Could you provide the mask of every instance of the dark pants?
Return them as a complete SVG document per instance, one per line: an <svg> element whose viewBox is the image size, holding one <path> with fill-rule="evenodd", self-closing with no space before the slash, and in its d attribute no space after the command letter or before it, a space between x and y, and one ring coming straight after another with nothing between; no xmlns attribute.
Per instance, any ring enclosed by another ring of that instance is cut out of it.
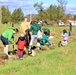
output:
<svg viewBox="0 0 76 75"><path fill-rule="evenodd" d="M8 39L4 37L1 35L1 40L3 44L4 45L8 45L9 44Z"/></svg>
<svg viewBox="0 0 76 75"><path fill-rule="evenodd" d="M26 48L30 47L29 46L30 40L31 40L31 36L28 30L26 36L25 34L26 40Z"/></svg>

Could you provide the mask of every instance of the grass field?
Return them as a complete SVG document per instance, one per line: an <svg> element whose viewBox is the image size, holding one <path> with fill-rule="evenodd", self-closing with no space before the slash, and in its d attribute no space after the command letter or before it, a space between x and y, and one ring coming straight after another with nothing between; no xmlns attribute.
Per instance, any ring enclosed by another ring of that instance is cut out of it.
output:
<svg viewBox="0 0 76 75"><path fill-rule="evenodd" d="M59 41L63 39L61 36L62 32L63 29L67 29L65 30L69 31L69 27L67 26L62 27L54 26L56 27L52 26L48 26L49 29L50 27L51 33L52 36L53 34L54 38L49 40L54 44L54 48L49 50L41 51L38 53L37 54L37 55L33 57L31 56L25 56L23 60L13 60L11 59L5 60L5 64L4 65L0 65L0 75L76 75L76 27L73 27L72 36L69 36L68 45L69 46L63 47L58 47L57 45ZM5 30L10 27L12 26L10 25L1 25L0 28L0 34ZM16 37L19 36L19 34L16 34L18 35L16 36L15 35L15 40L18 38ZM1 40L0 42L0 46L3 46ZM12 46L11 44L9 50L12 50ZM0 53L4 52L2 51L4 50L0 49ZM18 25L13 26L19 28L19 25Z"/></svg>

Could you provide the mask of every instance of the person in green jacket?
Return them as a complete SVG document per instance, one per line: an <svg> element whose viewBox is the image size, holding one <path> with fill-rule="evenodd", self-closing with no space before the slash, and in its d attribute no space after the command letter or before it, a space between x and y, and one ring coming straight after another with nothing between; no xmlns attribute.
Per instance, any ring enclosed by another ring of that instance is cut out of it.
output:
<svg viewBox="0 0 76 75"><path fill-rule="evenodd" d="M28 31L32 31L31 41L30 42L28 52L29 55L32 54L31 48L33 43L36 38L37 41L37 35L39 30L41 30L41 28L40 24L37 23L37 21L32 21L32 25L31 26L29 30L28 28ZM41 43L37 42L38 49L40 49L40 44Z"/></svg>
<svg viewBox="0 0 76 75"><path fill-rule="evenodd" d="M41 44L39 45L45 45L47 43L50 45L48 46L52 46L52 44L49 40L47 34L47 32L44 32L44 33L41 40L39 40L37 41Z"/></svg>
<svg viewBox="0 0 76 75"><path fill-rule="evenodd" d="M42 28L43 32L46 32L46 35L49 36L50 34L50 29L48 28Z"/></svg>
<svg viewBox="0 0 76 75"><path fill-rule="evenodd" d="M9 57L8 52L8 50L9 42L13 44L14 42L13 38L12 40L14 33L15 35L18 31L18 29L17 28L13 29L12 28L8 28L8 29L4 31L1 35L1 40L4 46L4 53L8 55Z"/></svg>
<svg viewBox="0 0 76 75"><path fill-rule="evenodd" d="M70 22L69 29L69 36L73 35L72 34L72 24Z"/></svg>

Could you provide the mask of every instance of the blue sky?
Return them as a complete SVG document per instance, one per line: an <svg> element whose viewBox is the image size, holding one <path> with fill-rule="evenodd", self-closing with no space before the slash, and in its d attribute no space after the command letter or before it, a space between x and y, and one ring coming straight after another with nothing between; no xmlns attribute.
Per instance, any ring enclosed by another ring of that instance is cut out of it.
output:
<svg viewBox="0 0 76 75"><path fill-rule="evenodd" d="M3 5L6 7L8 7L11 12L11 14L14 10L15 9L21 7L23 12L24 12L25 16L26 14L30 14L37 13L37 12L33 6L36 2L40 3L43 2L43 6L44 8L48 8L51 4L54 5L54 4L57 5L58 5L58 4L57 0L0 0L0 6ZM67 1L66 10L67 13L71 13L76 14L76 0L65 0Z"/></svg>

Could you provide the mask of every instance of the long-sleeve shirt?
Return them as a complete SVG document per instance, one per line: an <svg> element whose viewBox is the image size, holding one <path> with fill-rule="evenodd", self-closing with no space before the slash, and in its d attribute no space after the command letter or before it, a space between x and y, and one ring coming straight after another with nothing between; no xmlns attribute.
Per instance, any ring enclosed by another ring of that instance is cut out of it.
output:
<svg viewBox="0 0 76 75"><path fill-rule="evenodd" d="M29 30L28 28L28 31L32 31L32 35L37 35L39 29L40 30L41 30L41 26L38 24L32 24L30 28Z"/></svg>
<svg viewBox="0 0 76 75"><path fill-rule="evenodd" d="M30 24L27 22L25 21L21 23L20 28L20 33L24 34L25 36L26 34L25 29L26 31L29 27L30 29Z"/></svg>
<svg viewBox="0 0 76 75"><path fill-rule="evenodd" d="M8 39L9 42L14 43L13 38L12 40L13 33L13 29L12 28L8 28L5 32L2 33L2 36Z"/></svg>
<svg viewBox="0 0 76 75"><path fill-rule="evenodd" d="M72 31L72 25L69 26L70 31Z"/></svg>
<svg viewBox="0 0 76 75"><path fill-rule="evenodd" d="M62 35L64 40L67 41L68 39L68 33L65 33Z"/></svg>
<svg viewBox="0 0 76 75"><path fill-rule="evenodd" d="M45 35L45 33L42 37L42 40L40 42L41 45L45 45L43 44L47 43L51 46L52 46L51 42L48 40L48 36Z"/></svg>
<svg viewBox="0 0 76 75"><path fill-rule="evenodd" d="M42 30L45 30L48 36L49 34L50 36L50 29L46 28L42 28Z"/></svg>

